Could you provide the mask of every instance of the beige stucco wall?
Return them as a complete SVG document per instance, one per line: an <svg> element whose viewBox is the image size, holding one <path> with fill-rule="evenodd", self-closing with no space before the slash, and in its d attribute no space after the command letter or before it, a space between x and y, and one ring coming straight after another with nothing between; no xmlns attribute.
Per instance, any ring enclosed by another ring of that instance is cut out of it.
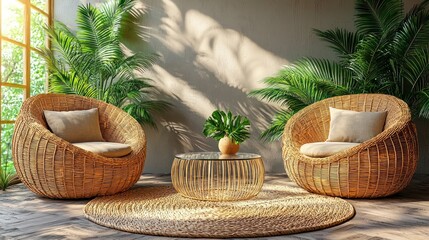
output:
<svg viewBox="0 0 429 240"><path fill-rule="evenodd" d="M263 86L260 80L275 73L285 64L292 62L301 57L308 56L333 58L332 52L312 33L312 28L323 29L339 27L353 28L354 1L348 0L141 0L140 5L148 12L142 24L147 30L150 47L161 55L159 61L148 75L161 90L160 97L173 103L172 109L158 117L159 124L157 130L145 128L148 140L148 151L145 172L164 173L169 172L173 157L178 153L190 151L217 151L216 142L203 136L201 132L204 121L216 108L229 109L235 113L248 116L252 124L252 138L242 145L241 151L256 152L263 156L267 171L272 172L284 172L283 163L281 159L281 142L265 143L258 138L261 131L271 119L277 107L246 96L249 91ZM103 2L83 0L57 0L55 9L57 19L74 26L74 14L77 2ZM133 37L131 32L126 45L132 50L140 50L146 47L139 38ZM427 156L426 144L429 138L422 138L422 153ZM425 164L420 164L419 172L428 171ZM407 1L407 8L417 0Z"/></svg>
<svg viewBox="0 0 429 240"><path fill-rule="evenodd" d="M329 53L312 33L311 28L325 28L336 25L347 27L352 26L352 20L348 15L354 6L350 2L339 0L331 1L231 0L204 1L198 0L183 0L179 1L165 0L145 1L149 15L146 20L151 37L150 44L163 56L153 71L152 77L160 86L174 105L174 109L164 116L165 122L154 142L149 142L148 162L145 171L168 170L173 155L179 152L216 150L216 142L211 139L205 139L201 132L204 121L216 108L227 109L249 117L252 124L252 138L240 146L242 151L261 153L264 158L267 171L276 172L284 172L281 156L281 142L265 143L258 139L261 129L269 123L275 107L246 96L249 91L263 86L260 80L277 72L282 66L302 56L308 55L325 56ZM338 11L335 21L330 17Z"/></svg>

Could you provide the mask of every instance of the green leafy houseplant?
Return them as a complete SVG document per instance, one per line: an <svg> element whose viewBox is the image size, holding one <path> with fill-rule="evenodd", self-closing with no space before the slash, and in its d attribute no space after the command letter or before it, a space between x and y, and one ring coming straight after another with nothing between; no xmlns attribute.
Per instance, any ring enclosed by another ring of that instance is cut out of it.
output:
<svg viewBox="0 0 429 240"><path fill-rule="evenodd" d="M206 121L203 128L203 134L207 137L213 138L219 142L219 147L222 153L227 154L235 154L239 149L239 144L243 142L250 137L250 122L247 117L244 117L239 115L235 116L229 111L226 113L220 110L215 110L212 114Z"/></svg>
<svg viewBox="0 0 429 240"><path fill-rule="evenodd" d="M79 6L77 16L77 29L75 33L62 23L56 22L54 26L46 29L48 35L53 43L51 49L42 49L42 55L47 63L50 74L49 92L72 94L76 94L99 99L119 107L130 114L138 121L143 124L155 125L152 115L154 111L164 110L170 105L163 101L153 100L151 96L156 89L150 84L150 79L138 77L136 73L141 73L150 67L157 58L157 54L148 54L143 52L125 53L122 41L123 32L132 24L131 19L139 17L140 12L133 8L136 0L109 0L97 8L90 4Z"/></svg>
<svg viewBox="0 0 429 240"><path fill-rule="evenodd" d="M19 182L19 180L15 172L12 161L3 161L3 163L0 163L0 189L2 189L4 191L11 185Z"/></svg>
<svg viewBox="0 0 429 240"><path fill-rule="evenodd" d="M283 132L284 126L291 116L303 108L317 101L333 96L360 93L381 93L393 95L402 99L409 104L414 116L429 118L429 83L428 79L429 65L429 12L427 8L429 1L425 0L413 7L408 13L404 14L404 3L400 0L356 0L355 7L355 32L337 28L325 31L315 30L316 34L324 41L338 54L338 59L334 61L314 58L304 58L289 66L285 66L277 75L265 79L266 87L251 92L251 96L256 96L269 101L279 103L283 108L277 113L268 129L263 132L262 137L266 140L276 140L280 138Z"/></svg>

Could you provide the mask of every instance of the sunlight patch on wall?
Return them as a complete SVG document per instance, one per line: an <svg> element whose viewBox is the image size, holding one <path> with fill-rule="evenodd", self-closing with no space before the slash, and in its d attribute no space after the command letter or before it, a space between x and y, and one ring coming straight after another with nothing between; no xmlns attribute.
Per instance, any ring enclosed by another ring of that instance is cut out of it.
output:
<svg viewBox="0 0 429 240"><path fill-rule="evenodd" d="M224 28L213 19L195 10L189 10L185 15L186 36L193 41L193 47L198 54L197 56L196 63L213 72L219 80L246 93L253 89L262 87L261 80L268 76L273 74L279 70L280 66L287 64L289 62L284 60L265 50L236 30Z"/></svg>
<svg viewBox="0 0 429 240"><path fill-rule="evenodd" d="M161 24L158 31L154 31L154 37L158 39L166 48L178 55L183 54L186 48L191 48L195 53L194 65L200 68L203 68L213 73L219 81L246 93L253 89L263 87L261 80L277 72L281 66L287 64L288 61L277 56L270 52L263 49L246 36L235 30L225 28L212 18L196 10L192 9L182 13L172 0L163 0L163 8L165 16L161 18Z"/></svg>
<svg viewBox="0 0 429 240"><path fill-rule="evenodd" d="M160 66L156 65L153 69L151 78L156 79L162 79L162 81L159 81L158 86L167 94L176 98L190 109L204 118L210 115L216 108L207 97L204 96L202 92L197 91L190 86L187 82L179 78L172 75Z"/></svg>
<svg viewBox="0 0 429 240"><path fill-rule="evenodd" d="M176 54L183 54L185 47L190 45L188 41L179 34L181 31L181 26L183 22L182 15L180 9L175 5L173 1L169 0L165 0L167 1L163 1L164 6L164 10L167 17L161 18L161 24L159 28L161 34L154 35L159 41L163 43L164 46L168 47L168 49Z"/></svg>

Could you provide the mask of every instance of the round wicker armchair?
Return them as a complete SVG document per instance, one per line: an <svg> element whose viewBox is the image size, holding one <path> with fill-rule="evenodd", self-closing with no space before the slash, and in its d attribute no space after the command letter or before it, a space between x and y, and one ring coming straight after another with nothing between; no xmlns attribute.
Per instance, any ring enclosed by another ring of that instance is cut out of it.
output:
<svg viewBox="0 0 429 240"><path fill-rule="evenodd" d="M142 172L146 154L146 144L145 135L139 123L126 113L115 106L90 98L73 95L49 94L42 94L29 98L24 102L16 122L12 145L13 159L18 176L25 185L36 194L51 198L71 199L88 198L96 196L109 195L127 190L137 182ZM106 141L125 143L131 146L132 151L129 155L119 158L107 158L79 148L51 133L47 128L47 124L44 118L43 110L63 111L82 110L98 107L101 132Z"/></svg>
<svg viewBox="0 0 429 240"><path fill-rule="evenodd" d="M283 136L283 158L286 171L289 177L300 186L309 191L320 194L350 198L371 198L387 196L399 192L407 186L415 171L418 158L418 150L417 135L415 126L411 121L410 111L406 103L393 96L378 94L356 94L329 98L313 104L305 108L293 116L286 125ZM325 141L328 137L330 118L329 107L358 111L388 111L384 131L373 138L354 147L325 158L313 158L300 154L300 147L306 143Z"/></svg>

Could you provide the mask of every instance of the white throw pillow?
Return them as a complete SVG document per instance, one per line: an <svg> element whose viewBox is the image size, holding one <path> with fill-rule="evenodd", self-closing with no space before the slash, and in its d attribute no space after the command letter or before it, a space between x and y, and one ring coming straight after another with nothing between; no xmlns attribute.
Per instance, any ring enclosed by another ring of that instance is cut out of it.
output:
<svg viewBox="0 0 429 240"><path fill-rule="evenodd" d="M347 110L343 110L330 107L330 118L331 116L329 134L327 142L351 142L360 143L368 140L374 137L383 131L387 114L387 112L359 112Z"/></svg>

